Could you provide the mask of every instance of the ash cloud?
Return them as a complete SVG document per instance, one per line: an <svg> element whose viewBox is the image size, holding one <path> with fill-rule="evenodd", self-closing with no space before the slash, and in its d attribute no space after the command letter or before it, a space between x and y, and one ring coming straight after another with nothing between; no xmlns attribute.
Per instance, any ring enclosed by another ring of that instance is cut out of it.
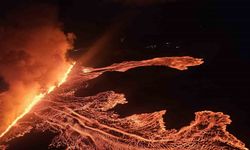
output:
<svg viewBox="0 0 250 150"><path fill-rule="evenodd" d="M45 90L50 86L58 82L58 79L62 78L63 74L67 69L69 63L65 57L67 50L72 48L74 37L72 33L66 34L62 31L61 23L58 20L58 15L56 7L48 5L41 4L22 7L17 11L9 13L0 24L0 76L7 84L8 88L0 93L0 134L4 130L9 123L18 115L22 112L27 104L31 102L32 97Z"/></svg>

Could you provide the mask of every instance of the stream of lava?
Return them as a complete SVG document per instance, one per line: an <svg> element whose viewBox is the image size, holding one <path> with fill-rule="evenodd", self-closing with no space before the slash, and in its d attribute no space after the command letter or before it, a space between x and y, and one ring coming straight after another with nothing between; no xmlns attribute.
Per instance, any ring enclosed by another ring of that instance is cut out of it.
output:
<svg viewBox="0 0 250 150"><path fill-rule="evenodd" d="M127 61L100 68L91 68L73 64L66 73L65 77L59 82L57 86L53 86L44 94L38 95L30 105L28 106L23 114L13 122L0 139L0 150L5 150L11 147L11 142L17 138L29 133L33 130L40 132L49 131L57 134L52 140L48 148L64 148L68 150L81 150L85 149L90 150L155 150L192 150L196 149L203 150L248 150L243 143L226 130L227 125L231 123L230 117L221 112L203 111L196 112L194 120L189 124L179 129L166 129L163 117L166 112L165 110L122 117L112 110L119 104L124 104L128 103L125 94L116 92L112 90L99 92L89 96L79 96L75 93L80 90L85 90L89 88L93 80L100 77L107 72L125 72L131 69L139 67L156 66L163 66L173 68L181 71L193 66L198 66L204 63L202 59L186 56L181 57L163 57L137 61Z"/></svg>
<svg viewBox="0 0 250 150"><path fill-rule="evenodd" d="M61 84L65 82L74 65L75 65L75 61L73 64L71 64L65 73L63 77L59 82L57 85L50 86L46 92L42 93L41 93L37 95L33 98L31 103L27 106L26 107L23 112L24 113L22 113L18 116L17 116L15 120L13 120L11 124L0 134L0 138L4 136L18 121L31 111L32 108L40 101L41 101L44 96L52 92L55 88L60 86Z"/></svg>

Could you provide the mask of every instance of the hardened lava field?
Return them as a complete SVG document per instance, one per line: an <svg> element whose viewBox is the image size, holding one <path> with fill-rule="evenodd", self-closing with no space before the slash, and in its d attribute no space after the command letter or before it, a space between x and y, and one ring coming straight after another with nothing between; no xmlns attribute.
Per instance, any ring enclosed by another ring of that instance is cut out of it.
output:
<svg viewBox="0 0 250 150"><path fill-rule="evenodd" d="M118 104L123 104L127 103L126 96L122 93L116 93L113 91L102 92L88 97L78 97L73 93L80 88L89 88L85 85L92 79L96 78L105 72L112 71L124 72L130 69L138 67L155 66L164 66L182 70L188 69L188 67L200 65L203 63L202 59L193 58L188 56L182 57L164 57L138 61L131 61L118 63L102 68L87 68L76 64L72 70L66 82L49 94L37 105L33 108L31 112L18 122L4 137L0 139L1 144L0 148L4 149L8 147L8 142L19 136L24 136L34 129L40 131L44 131L48 130L58 134L52 141L48 148L61 147L66 147L66 149L112 150L143 150L148 149L157 150L161 149L172 150L181 150L185 149L190 150L198 149L205 150L246 150L245 145L234 136L226 131L226 126L231 123L229 116L220 112L204 111L196 112L194 120L187 126L183 127L179 130L174 129L166 130L163 119L166 111L164 110L156 112L141 114L136 114L126 117L121 117L116 113L111 110Z"/></svg>

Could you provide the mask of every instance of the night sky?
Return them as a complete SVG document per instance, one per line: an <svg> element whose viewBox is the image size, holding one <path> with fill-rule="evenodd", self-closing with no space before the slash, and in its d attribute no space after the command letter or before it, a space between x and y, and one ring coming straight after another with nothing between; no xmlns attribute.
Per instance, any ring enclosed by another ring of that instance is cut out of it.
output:
<svg viewBox="0 0 250 150"><path fill-rule="evenodd" d="M120 1L104 0L55 0L49 1L11 0L0 2L0 24L4 22L5 16L13 10L23 8L27 5L32 5L40 3L45 3L56 6L65 32L72 32L76 34L75 49L68 52L68 57L76 60L86 53L105 33L116 31L112 37L91 60L87 61L82 65L93 67L101 67L122 61L146 59L165 56L182 56L187 55L195 57L204 58L205 63L200 66L193 67L186 71L180 71L163 67L142 67L130 70L124 73L114 72L108 72L91 81L88 89L80 90L75 94L82 96L93 95L103 91L111 90L124 93L129 103L124 105L117 106L114 110L122 116L127 116L137 113L152 112L160 110L168 110L165 119L167 129L174 128L178 129L190 123L194 118L194 112L205 110L218 111L230 115L232 122L228 127L228 131L245 143L246 147L250 147L250 123L249 119L250 113L249 109L250 103L250 25L250 6L246 0L178 0L163 3L143 4L131 3L125 4ZM10 143L10 149L46 149L52 137L51 133L33 133ZM7 89L7 85L2 78L0 82L1 87L0 91ZM118 30L113 28L118 25Z"/></svg>

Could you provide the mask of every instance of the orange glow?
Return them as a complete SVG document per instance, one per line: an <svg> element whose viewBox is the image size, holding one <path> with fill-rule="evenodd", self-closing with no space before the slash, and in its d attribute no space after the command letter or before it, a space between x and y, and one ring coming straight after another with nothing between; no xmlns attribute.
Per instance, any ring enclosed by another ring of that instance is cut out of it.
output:
<svg viewBox="0 0 250 150"><path fill-rule="evenodd" d="M74 65L75 65L75 62L71 65L70 66L66 72L63 77L60 81L57 86L58 87L65 82Z"/></svg>
<svg viewBox="0 0 250 150"><path fill-rule="evenodd" d="M55 84L54 86L52 86L48 88L48 92L46 93L50 93L56 88Z"/></svg>
<svg viewBox="0 0 250 150"><path fill-rule="evenodd" d="M17 116L15 120L13 120L11 124L9 124L7 128L0 134L0 137L3 137L17 122L27 114L28 114L35 105L42 100L42 98L46 96L46 95L50 93L57 87L58 87L65 82L74 65L75 65L75 61L74 63L70 65L63 77L57 85L50 86L46 92L45 93L41 93L37 95L34 97L29 105L27 105L23 112L18 116Z"/></svg>
<svg viewBox="0 0 250 150"><path fill-rule="evenodd" d="M86 68L85 67L82 71L84 72L82 73L87 73L91 72L91 70Z"/></svg>
<svg viewBox="0 0 250 150"><path fill-rule="evenodd" d="M111 90L99 92L95 95L87 96L81 96L73 94L78 90L82 90L84 86L88 86L88 81L95 79L105 73L114 71L119 72L124 72L137 67L156 66L164 66L182 70L188 69L188 67L201 65L203 61L202 59L186 56L182 57L164 57L138 61L128 61L120 63L116 63L109 66L98 68L87 68L76 64L73 72L71 70L74 64L68 68L64 75L60 77L61 81L49 88L45 94L41 94L34 98L34 99L25 110L27 114L32 108L40 121L36 119L28 119L24 118L20 120L25 114L16 119L12 126L19 120L17 127L11 129L11 134L5 134L1 142L6 143L10 140L31 132L33 128L37 131L51 131L58 134L53 139L49 146L52 148L57 148L62 146L66 149L119 149L124 150L128 149L145 150L143 149L151 150L162 149L160 150L179 149L185 149L189 150L197 149L210 150L214 149L219 150L229 149L248 150L243 143L227 131L227 125L231 124L230 116L226 115L221 112L203 111L196 112L194 120L190 124L179 129L166 129L164 120L165 110L140 114L140 113L122 117L112 110L118 105L129 103L127 102L125 93L117 93ZM43 99L44 104L39 102L45 95L52 91L54 96L52 96L48 99ZM67 79L67 83L62 86L58 86ZM6 149L6 145L0 145L0 149ZM38 107L32 107L35 105L41 105ZM12 127L10 126L6 132ZM45 105L48 107L43 107Z"/></svg>

